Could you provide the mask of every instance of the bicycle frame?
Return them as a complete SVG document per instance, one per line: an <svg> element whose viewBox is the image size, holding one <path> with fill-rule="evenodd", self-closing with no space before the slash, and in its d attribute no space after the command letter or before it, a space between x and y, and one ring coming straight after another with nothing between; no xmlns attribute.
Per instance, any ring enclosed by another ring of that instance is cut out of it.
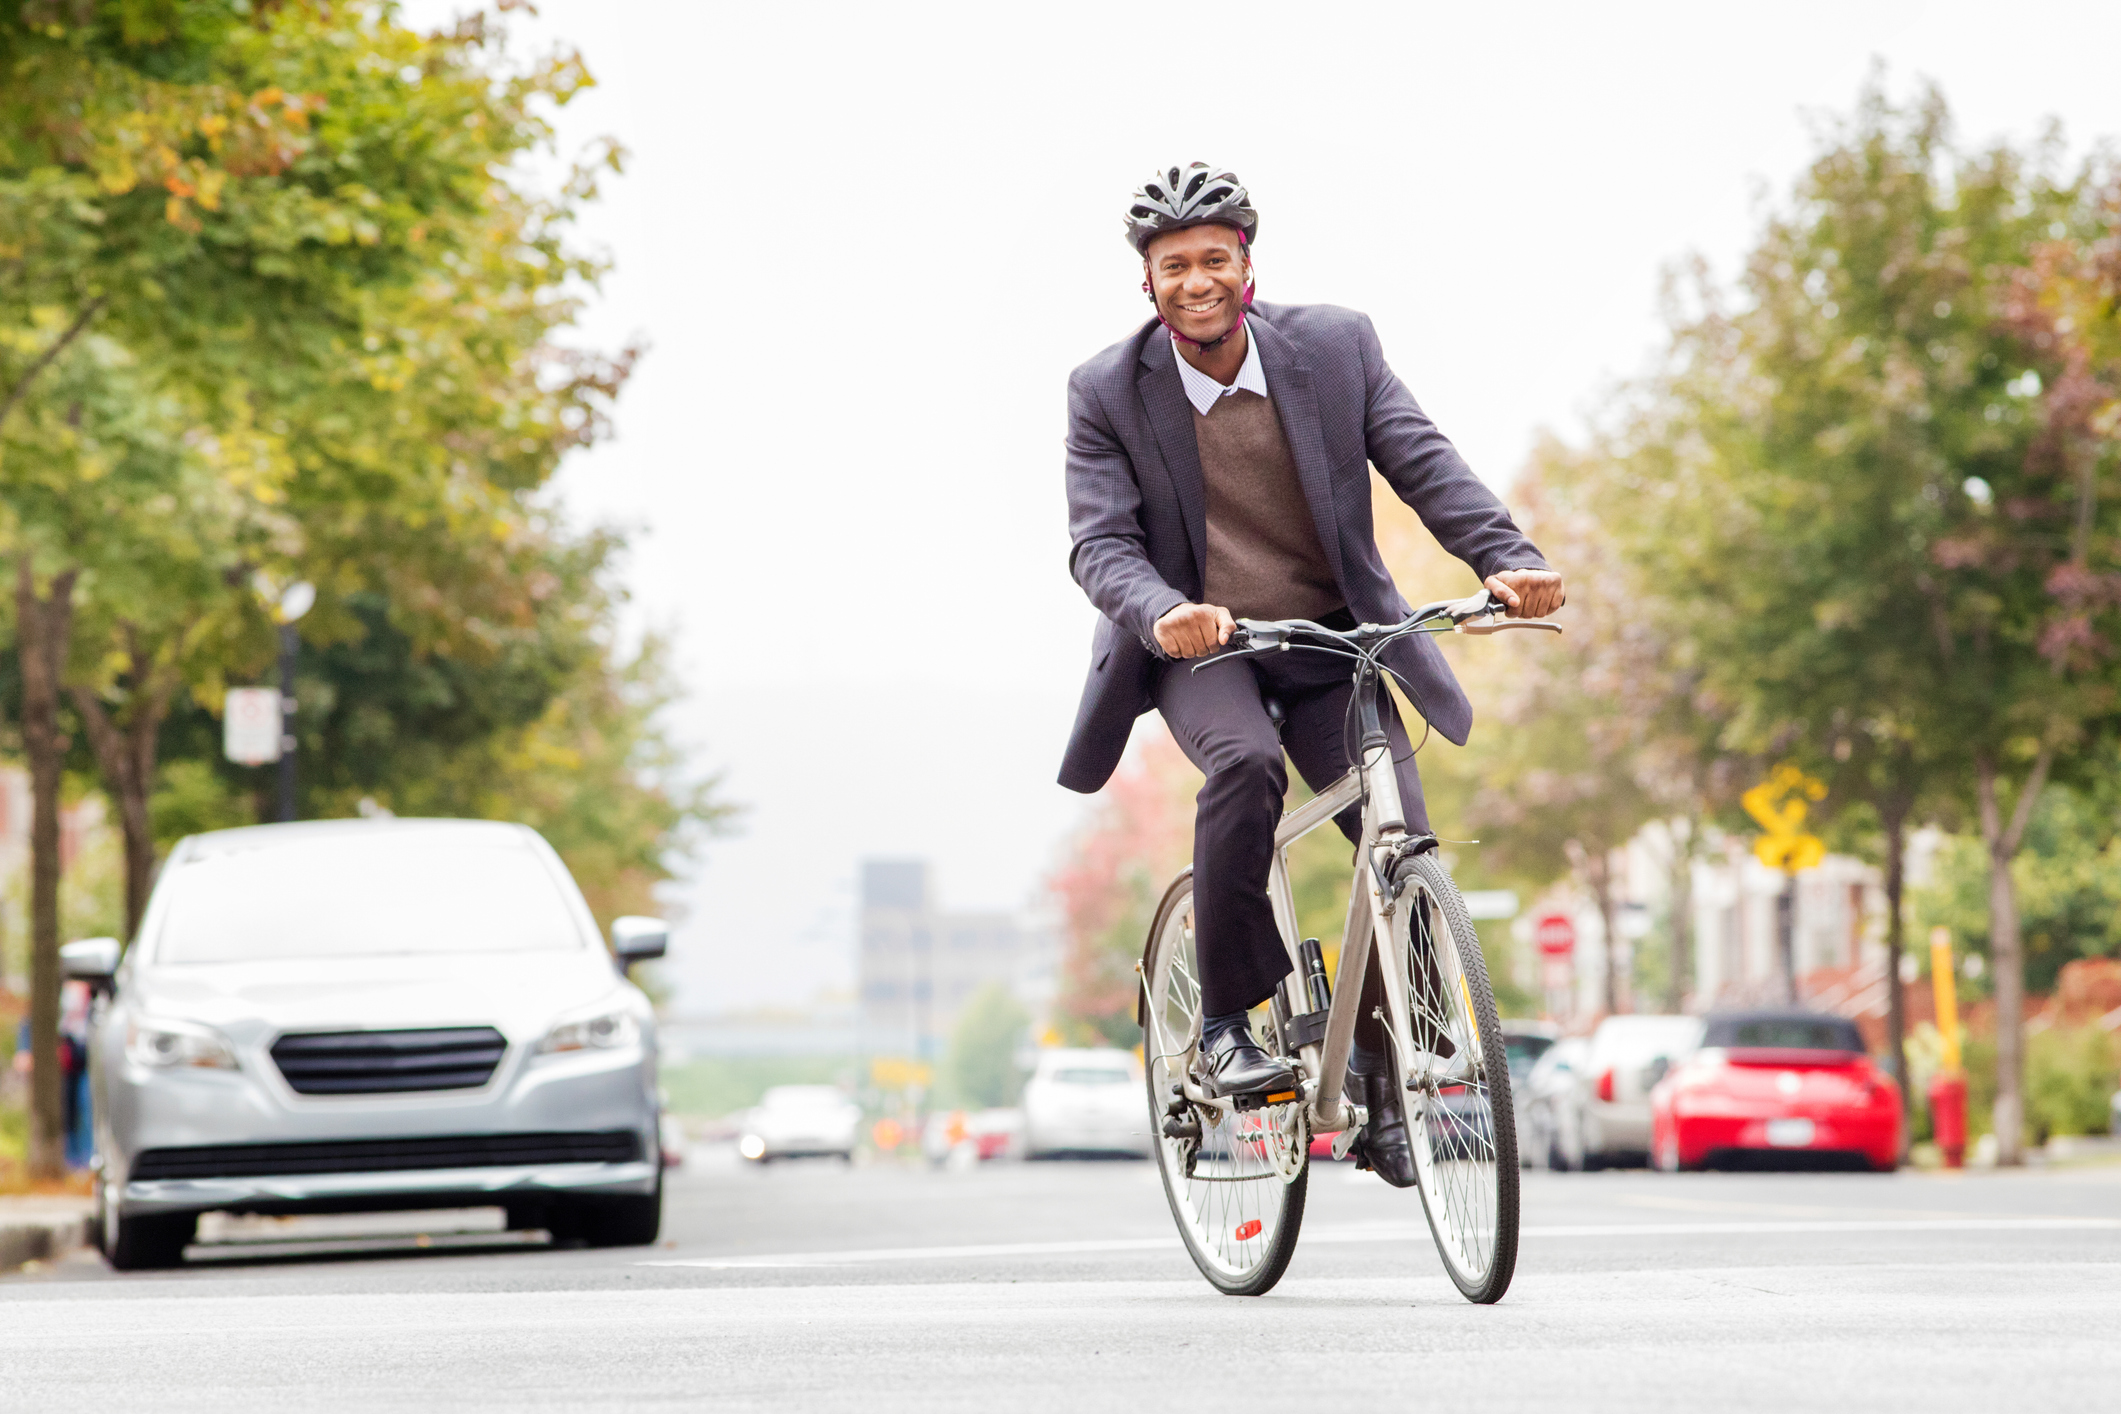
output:
<svg viewBox="0 0 2121 1414"><path fill-rule="evenodd" d="M1363 801L1363 825L1323 1040L1299 1049L1305 1074L1316 1079L1308 1107L1311 1126L1316 1133L1346 1130L1359 1121L1342 1102L1346 1072L1367 964L1376 937L1388 937L1396 900L1386 897L1379 884L1409 838L1390 745L1379 719L1376 694L1384 689L1373 669L1356 686L1363 733L1359 761L1339 782L1285 815L1277 828L1269 881L1270 902L1293 969L1282 985L1282 1015L1296 1017L1309 1009L1303 994L1304 969L1287 863L1288 847L1356 802ZM1412 1055L1411 1019L1407 1015L1404 965L1394 949L1384 948L1380 957L1387 999L1386 1024L1397 1054Z"/></svg>
<svg viewBox="0 0 2121 1414"><path fill-rule="evenodd" d="M1309 1094L1308 1116L1313 1132L1352 1132L1363 1121L1360 1108L1343 1104L1346 1071L1369 954L1375 937L1388 936L1395 903L1379 886L1412 838L1408 834L1388 737L1382 728L1376 696L1383 686L1373 667L1357 681L1356 690L1363 736L1357 765L1331 787L1284 815L1277 828L1268 884L1271 907L1293 968L1278 990L1278 1018L1304 1015L1309 1009L1303 991L1305 974L1287 864L1287 848L1359 800L1363 806L1363 824L1349 906L1323 1038L1296 1051ZM1380 959L1386 991L1388 1037L1402 1059L1414 1055L1403 960L1389 947ZM1230 1109L1231 1100L1209 1098L1188 1075L1181 1083L1191 1102L1216 1109ZM1176 1047L1160 1036L1158 1046L1167 1054L1188 1052L1197 1036Z"/></svg>

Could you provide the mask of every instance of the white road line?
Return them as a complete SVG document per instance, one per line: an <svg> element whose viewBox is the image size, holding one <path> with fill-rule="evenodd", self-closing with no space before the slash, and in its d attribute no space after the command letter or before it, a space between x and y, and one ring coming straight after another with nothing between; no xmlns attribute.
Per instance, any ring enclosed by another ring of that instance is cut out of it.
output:
<svg viewBox="0 0 2121 1414"><path fill-rule="evenodd" d="M2078 1217L2046 1218L1777 1221L1529 1225L1520 1230L1525 1239L1608 1237L1758 1235L1844 1233L2121 1230L2121 1219ZM659 1260L634 1263L643 1267L726 1269L793 1268L901 1261L1084 1255L1169 1251L1180 1247L1176 1236L854 1250ZM1327 1245L1428 1240L1428 1228L1413 1223L1305 1230L1299 1244Z"/></svg>

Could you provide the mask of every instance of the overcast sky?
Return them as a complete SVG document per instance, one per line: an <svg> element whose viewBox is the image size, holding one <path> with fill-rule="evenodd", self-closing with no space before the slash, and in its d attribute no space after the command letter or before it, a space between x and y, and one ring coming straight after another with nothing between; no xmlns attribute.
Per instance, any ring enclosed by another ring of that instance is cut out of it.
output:
<svg viewBox="0 0 2121 1414"><path fill-rule="evenodd" d="M1086 660L1093 613L1068 577L1061 453L1067 371L1147 317L1119 213L1154 166L1201 158L1234 168L1262 214L1256 261L1263 299L1341 303L1372 314L1394 367L1481 474L1504 489L1542 427L1568 436L1655 348L1661 270L1695 252L1728 277L1758 224L1761 194L1784 191L1811 154L1818 114L1848 110L1875 62L1897 96L1926 76L1942 83L1964 137L2030 139L2053 114L2077 146L2121 131L2121 4L1431 5L733 5L674 0L543 0L523 36L578 46L600 84L561 115L564 151L610 133L633 155L581 232L616 263L584 338L611 347L636 334L653 346L621 401L617 438L570 463L559 488L577 519L637 528L627 573L638 621L672 630L690 695L673 724L748 811L740 836L715 843L686 887L670 967L684 1012L800 1002L851 979L853 877L863 855L928 856L947 905L1012 908L1030 900L1087 803L1052 783ZM1465 582L1402 586L1415 601L1470 590ZM455 7L418 0L406 12L424 24Z"/></svg>

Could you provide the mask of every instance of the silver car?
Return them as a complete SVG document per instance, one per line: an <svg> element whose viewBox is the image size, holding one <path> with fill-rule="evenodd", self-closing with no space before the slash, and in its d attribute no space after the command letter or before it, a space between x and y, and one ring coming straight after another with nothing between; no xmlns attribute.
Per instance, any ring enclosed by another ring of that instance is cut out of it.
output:
<svg viewBox="0 0 2121 1414"><path fill-rule="evenodd" d="M649 1000L622 975L624 965L663 953L668 931L658 919L621 918L613 927L616 967L565 864L534 830L497 822L385 819L253 827L187 838L164 865L135 942L120 961L116 939L85 939L64 949L65 971L110 991L91 1040L99 1243L114 1267L132 1269L179 1263L202 1211L293 1213L502 1205L513 1228L547 1228L555 1238L605 1246L652 1243L659 1229L661 1182L655 1039Z"/></svg>
<svg viewBox="0 0 2121 1414"><path fill-rule="evenodd" d="M1651 1133L1650 1092L1675 1057L1686 1054L1700 1041L1701 1020L1677 1015L1624 1014L1605 1018L1580 1052L1566 1042L1556 1045L1533 1071L1531 1085L1540 1106L1535 1126L1541 1133L1550 1165L1564 1170L1595 1169L1618 1163L1647 1163Z"/></svg>

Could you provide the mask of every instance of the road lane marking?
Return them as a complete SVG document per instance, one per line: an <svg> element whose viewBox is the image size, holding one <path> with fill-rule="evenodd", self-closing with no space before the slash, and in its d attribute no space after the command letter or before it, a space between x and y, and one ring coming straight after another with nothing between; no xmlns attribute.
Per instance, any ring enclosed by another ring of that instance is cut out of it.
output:
<svg viewBox="0 0 2121 1414"><path fill-rule="evenodd" d="M1525 1239L1657 1236L1702 1236L1840 1233L2121 1230L2121 1219L2079 1217L1881 1220L1759 1221L1526 1225L1519 1230ZM1112 1254L1172 1251L1181 1246L1174 1236L875 1249L651 1260L633 1264L644 1267L722 1269L802 1268L881 1262ZM1386 1241L1424 1241L1430 1236L1427 1227L1410 1223L1305 1230L1299 1244L1345 1245Z"/></svg>

